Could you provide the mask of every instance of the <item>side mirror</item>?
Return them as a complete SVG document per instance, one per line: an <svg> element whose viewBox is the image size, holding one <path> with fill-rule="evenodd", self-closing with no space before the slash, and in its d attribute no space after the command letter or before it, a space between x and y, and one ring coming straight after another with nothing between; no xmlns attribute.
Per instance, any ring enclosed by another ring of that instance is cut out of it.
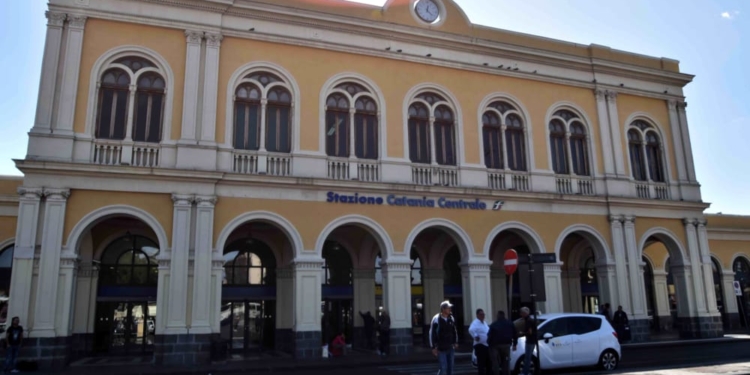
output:
<svg viewBox="0 0 750 375"><path fill-rule="evenodd" d="M545 341L545 343L549 343L549 340L553 338L553 336L552 334L548 332L543 335L543 337Z"/></svg>

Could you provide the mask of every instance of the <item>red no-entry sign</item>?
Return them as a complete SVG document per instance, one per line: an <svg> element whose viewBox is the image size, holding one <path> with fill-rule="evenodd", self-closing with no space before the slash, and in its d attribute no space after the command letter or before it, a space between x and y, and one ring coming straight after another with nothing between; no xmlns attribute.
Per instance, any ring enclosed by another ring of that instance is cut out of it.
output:
<svg viewBox="0 0 750 375"><path fill-rule="evenodd" d="M504 267L506 275L512 275L516 271L518 264L518 257L517 253L514 249L510 249L505 252L504 259Z"/></svg>

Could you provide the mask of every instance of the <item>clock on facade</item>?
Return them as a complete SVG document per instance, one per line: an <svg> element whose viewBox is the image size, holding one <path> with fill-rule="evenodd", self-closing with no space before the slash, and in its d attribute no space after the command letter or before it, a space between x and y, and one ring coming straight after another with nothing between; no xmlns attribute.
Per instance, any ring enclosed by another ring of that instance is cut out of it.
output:
<svg viewBox="0 0 750 375"><path fill-rule="evenodd" d="M418 17L422 20L428 23L434 23L438 18L440 14L440 9L435 1L436 0L417 0L415 7L415 11Z"/></svg>

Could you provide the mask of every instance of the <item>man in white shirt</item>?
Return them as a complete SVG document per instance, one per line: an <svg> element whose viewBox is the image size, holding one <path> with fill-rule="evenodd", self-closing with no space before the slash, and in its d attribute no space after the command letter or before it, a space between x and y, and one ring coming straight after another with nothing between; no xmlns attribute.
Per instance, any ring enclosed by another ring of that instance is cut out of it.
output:
<svg viewBox="0 0 750 375"><path fill-rule="evenodd" d="M473 339L474 349L477 360L478 375L491 375L491 367L489 364L489 350L487 341L489 329L488 325L485 321L485 312L481 309L476 310L476 319L470 324L469 333Z"/></svg>

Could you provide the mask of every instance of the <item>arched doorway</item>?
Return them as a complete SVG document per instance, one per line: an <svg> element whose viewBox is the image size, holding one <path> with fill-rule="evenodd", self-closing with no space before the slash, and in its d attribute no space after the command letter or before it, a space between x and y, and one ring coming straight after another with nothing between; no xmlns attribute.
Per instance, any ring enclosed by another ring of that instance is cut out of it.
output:
<svg viewBox="0 0 750 375"><path fill-rule="evenodd" d="M333 338L339 333L344 333L348 345L352 342L354 311L353 270L353 263L348 250L337 241L325 241L322 254L324 262L323 267L324 274L322 292L322 335L324 344L330 343Z"/></svg>
<svg viewBox="0 0 750 375"><path fill-rule="evenodd" d="M224 276L222 284L221 337L230 342L230 347L234 352L251 353L275 349L276 287L276 259L269 245L258 239L251 238L239 239L224 248Z"/></svg>
<svg viewBox="0 0 750 375"><path fill-rule="evenodd" d="M94 352L112 355L139 355L152 353L156 332L158 266L156 258L159 254L159 245L148 237L127 232L109 243L101 254L99 261L100 266L97 292L96 315L94 330Z"/></svg>
<svg viewBox="0 0 750 375"><path fill-rule="evenodd" d="M411 265L411 310L412 314L411 325L412 336L414 345L422 345L424 342L424 329L422 325L424 318L424 288L422 282L422 263L417 252L413 248L410 255ZM379 253L375 261L376 306L378 307L378 315L382 314L384 306L383 299L383 282L382 265L383 259Z"/></svg>
<svg viewBox="0 0 750 375"><path fill-rule="evenodd" d="M558 247L559 259L563 264L561 268L561 280L563 296L563 311L594 314L602 313L601 307L606 304L611 305L610 319L618 303L614 299L615 291L611 288L614 284L614 265L610 260L609 254L600 235L588 228L578 225L565 230L558 239Z"/></svg>
<svg viewBox="0 0 750 375"><path fill-rule="evenodd" d="M660 339L692 338L700 335L700 328L691 322L695 321L692 315L690 292L689 276L692 271L689 265L686 265L685 253L677 240L668 232L660 230L652 230L643 236L641 256L653 261L645 263L653 267L651 280L653 284L655 307L657 317L650 323L653 329L644 331L647 333L653 333ZM642 298L641 303L648 306L648 288L644 286L643 295L633 294L634 298ZM640 334L640 327L635 328L631 321L631 331L635 336L636 328ZM658 262L663 259L663 264Z"/></svg>
<svg viewBox="0 0 750 375"><path fill-rule="evenodd" d="M740 257L734 260L733 267L735 277L735 281L739 282L742 295L737 297L738 301L738 306L740 317L740 323L743 328L746 328L750 326L750 262L744 258Z"/></svg>
<svg viewBox="0 0 750 375"><path fill-rule="evenodd" d="M730 330L730 323L728 315L726 312L726 304L724 292L724 289L722 285L723 281L723 275L722 268L719 262L715 257L711 257L712 273L712 278L715 292L717 308L721 315L722 319L722 323L724 331Z"/></svg>
<svg viewBox="0 0 750 375"><path fill-rule="evenodd" d="M12 274L12 270L14 249L14 245L10 245L0 250L0 333L5 332L6 326L11 322L8 322L8 307L10 296L10 285Z"/></svg>

